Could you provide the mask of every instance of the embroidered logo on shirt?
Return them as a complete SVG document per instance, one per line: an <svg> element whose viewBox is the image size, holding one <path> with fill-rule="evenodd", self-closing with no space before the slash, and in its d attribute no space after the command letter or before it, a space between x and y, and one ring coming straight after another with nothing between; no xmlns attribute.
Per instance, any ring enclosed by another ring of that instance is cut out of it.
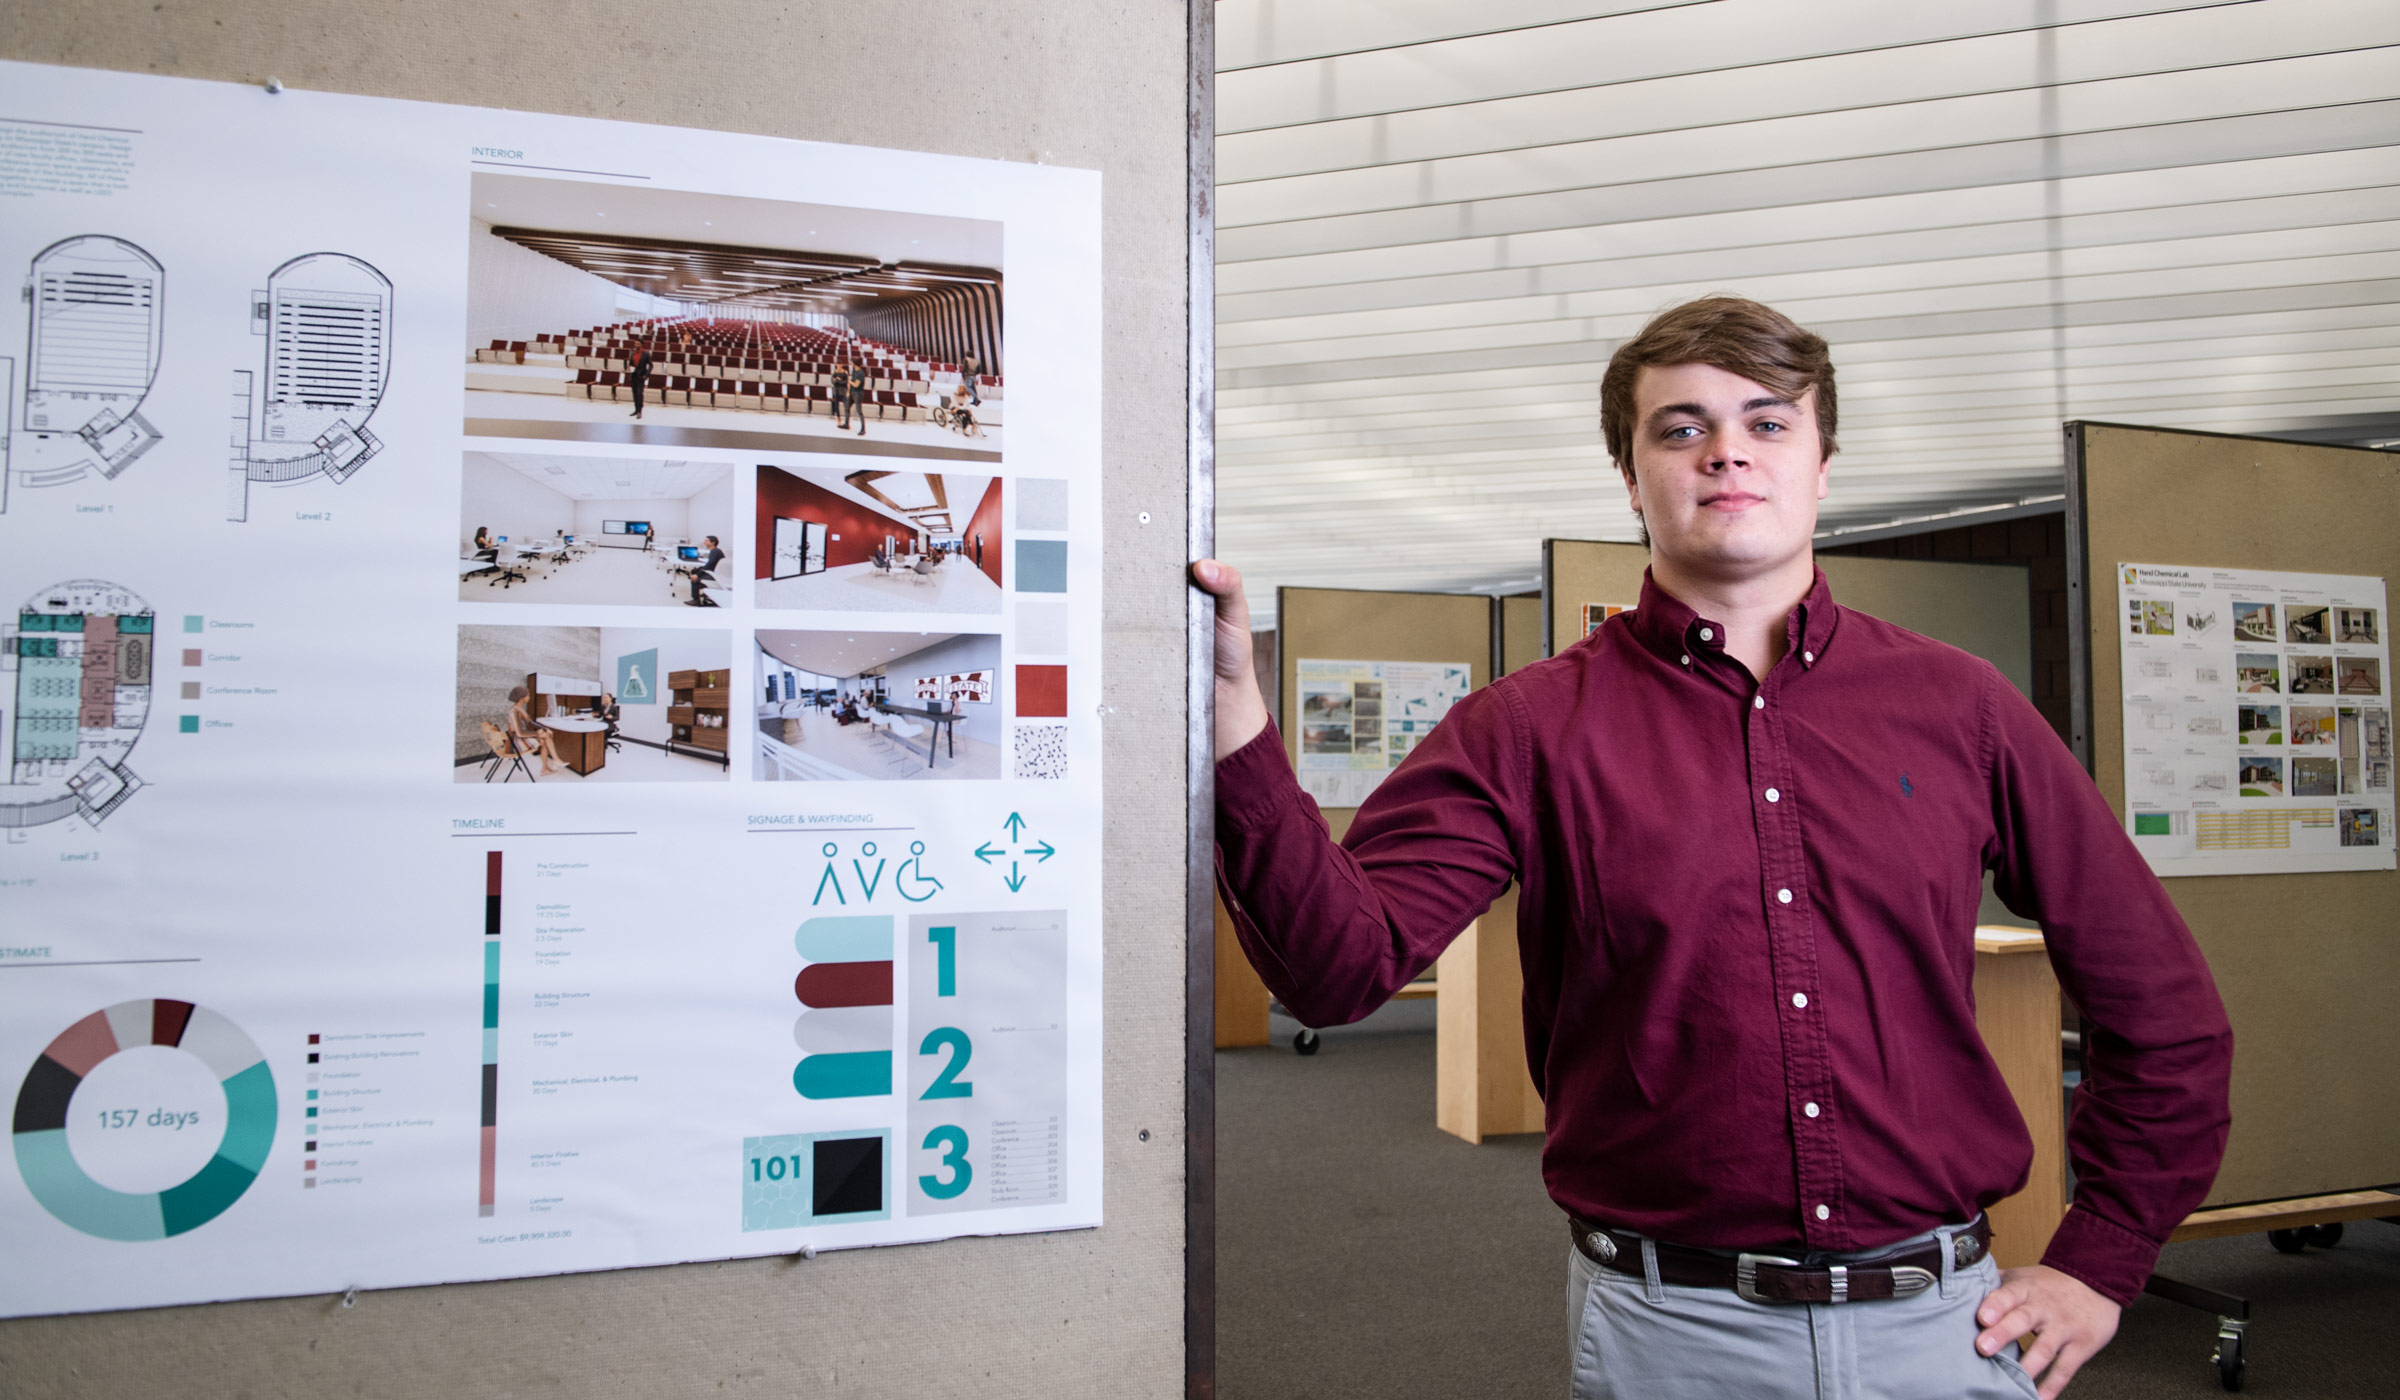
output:
<svg viewBox="0 0 2400 1400"><path fill-rule="evenodd" d="M1904 797L1914 797L1914 786L1907 774L1903 771L1899 777L1899 785Z"/></svg>

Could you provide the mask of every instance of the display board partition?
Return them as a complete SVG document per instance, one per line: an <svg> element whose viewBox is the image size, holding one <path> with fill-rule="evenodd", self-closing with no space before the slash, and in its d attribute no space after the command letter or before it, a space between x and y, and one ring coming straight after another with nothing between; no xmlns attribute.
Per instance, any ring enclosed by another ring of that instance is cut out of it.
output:
<svg viewBox="0 0 2400 1400"><path fill-rule="evenodd" d="M1817 561L1837 602L1958 647L1992 662L2021 692L2031 696L2033 665L2025 567L2019 566L1821 555ZM1588 634L1610 611L1637 603L1650 556L1639 543L1555 540L1544 541L1545 581L1543 604L1548 655L1556 655Z"/></svg>
<svg viewBox="0 0 2400 1400"><path fill-rule="evenodd" d="M2283 1200L2378 1186L2400 1179L2400 1042L2389 1033L2388 989L2400 984L2400 871L2382 869L2174 877L2164 883L2207 957L2232 1020L2236 1047L2230 1148L2206 1205ZM2369 450L2096 423L2066 425L2070 586L2077 749L2121 819L2127 812L2126 705L2121 655L2126 565L2179 566L2195 571L2277 571L2389 581L2400 568L2400 458ZM2388 715L2390 677L2384 676L2380 701ZM2278 690L2288 698L2294 678L2277 677ZM2380 639L2388 618L2366 622Z"/></svg>

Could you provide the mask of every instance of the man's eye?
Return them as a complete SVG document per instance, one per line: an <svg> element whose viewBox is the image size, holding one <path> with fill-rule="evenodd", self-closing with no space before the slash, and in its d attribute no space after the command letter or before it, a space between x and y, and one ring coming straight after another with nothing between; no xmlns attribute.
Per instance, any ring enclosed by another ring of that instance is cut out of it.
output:
<svg viewBox="0 0 2400 1400"><path fill-rule="evenodd" d="M1786 425L1772 420L1765 420L1753 425L1753 432L1773 435L1785 430Z"/></svg>
<svg viewBox="0 0 2400 1400"><path fill-rule="evenodd" d="M1686 424L1669 428L1663 435L1666 440L1674 441L1687 440L1691 437L1699 434L1700 430L1697 426Z"/></svg>

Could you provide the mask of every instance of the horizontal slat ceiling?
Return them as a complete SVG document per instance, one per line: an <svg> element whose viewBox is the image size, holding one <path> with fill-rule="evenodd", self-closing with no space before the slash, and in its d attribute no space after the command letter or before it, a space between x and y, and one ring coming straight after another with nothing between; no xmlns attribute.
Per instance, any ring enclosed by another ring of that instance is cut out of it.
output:
<svg viewBox="0 0 2400 1400"><path fill-rule="evenodd" d="M2062 417L2104 418L2239 432L2341 429L2362 440L2400 436L2400 7L2383 0L1991 0L1968 7L1881 0L1605 4L1222 0L1219 6L1219 545L1268 604L1275 584L1514 589L1534 580L1542 537L1631 538L1635 527L1597 436L1596 380L1609 352L1664 305L1723 290L1768 300L1834 342L1844 411L1828 530L2056 493Z"/></svg>

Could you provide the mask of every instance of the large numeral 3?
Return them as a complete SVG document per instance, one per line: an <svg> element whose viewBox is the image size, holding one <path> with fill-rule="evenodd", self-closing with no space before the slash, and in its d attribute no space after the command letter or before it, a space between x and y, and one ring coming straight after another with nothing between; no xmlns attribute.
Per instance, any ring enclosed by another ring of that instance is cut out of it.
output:
<svg viewBox="0 0 2400 1400"><path fill-rule="evenodd" d="M972 1168L966 1157L969 1145L968 1135L961 1127L946 1125L931 1129L921 1145L926 1150L939 1150L944 1152L939 1164L950 1172L949 1179L944 1181L931 1174L921 1175L917 1181L924 1194L934 1200L952 1200L966 1191L973 1178Z"/></svg>

